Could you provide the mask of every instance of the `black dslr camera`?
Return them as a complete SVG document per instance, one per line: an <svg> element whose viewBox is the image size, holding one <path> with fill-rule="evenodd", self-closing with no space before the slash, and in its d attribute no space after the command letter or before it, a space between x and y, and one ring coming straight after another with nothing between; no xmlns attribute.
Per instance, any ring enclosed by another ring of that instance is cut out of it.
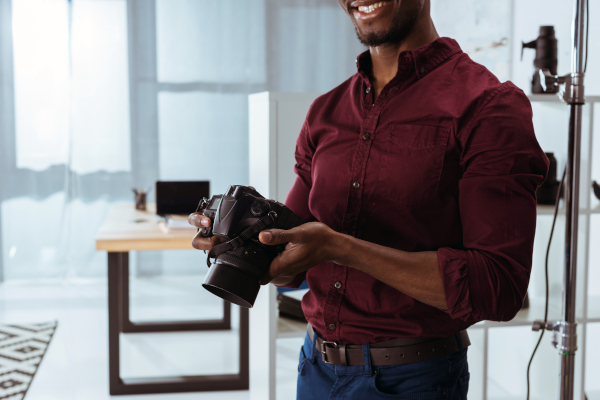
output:
<svg viewBox="0 0 600 400"><path fill-rule="evenodd" d="M201 236L206 237L216 236L216 237L228 240L212 248L208 254L207 263L210 269L202 286L212 293L239 306L252 308L260 288L259 280L265 275L273 259L285 249L285 244L270 246L262 244L258 239L258 234L265 229L291 229L305 222L284 205L276 201L266 199L250 187L235 185L229 187L225 195L215 195L210 199L203 198L196 211L211 219L211 227L201 229Z"/></svg>

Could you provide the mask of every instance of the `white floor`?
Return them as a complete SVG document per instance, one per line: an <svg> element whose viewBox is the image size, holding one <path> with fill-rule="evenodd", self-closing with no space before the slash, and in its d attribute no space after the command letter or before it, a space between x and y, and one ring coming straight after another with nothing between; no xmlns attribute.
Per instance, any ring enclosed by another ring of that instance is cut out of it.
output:
<svg viewBox="0 0 600 400"><path fill-rule="evenodd" d="M26 400L101 400L111 398L108 393L107 291L106 280L59 282L9 282L0 285L0 324L33 323L57 320L59 324L55 335L26 396ZM214 374L235 372L238 367L238 335L236 322L233 331L135 334L121 335L121 370L124 377L144 376ZM152 320L217 319L222 311L221 301L201 288L202 277L163 277L150 279L134 279L131 284L131 317L133 321ZM278 339L277 366L277 398L293 398L295 393L298 353L303 339ZM221 399L244 400L249 398L248 391L232 391L180 394L115 396L114 399L159 400ZM233 321L237 321L237 309L233 309Z"/></svg>

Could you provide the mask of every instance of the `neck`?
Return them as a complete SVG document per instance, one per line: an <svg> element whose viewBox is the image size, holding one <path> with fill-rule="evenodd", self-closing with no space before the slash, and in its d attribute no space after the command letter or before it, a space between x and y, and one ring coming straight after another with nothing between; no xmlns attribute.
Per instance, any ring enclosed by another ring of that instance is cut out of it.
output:
<svg viewBox="0 0 600 400"><path fill-rule="evenodd" d="M396 76L398 68L398 58L401 52L415 49L433 41L439 37L432 20L429 15L429 10L423 10L422 14L425 18L419 18L412 31L402 42L385 44L377 47L371 47L370 52L372 64L371 75L372 82L377 96L386 84Z"/></svg>

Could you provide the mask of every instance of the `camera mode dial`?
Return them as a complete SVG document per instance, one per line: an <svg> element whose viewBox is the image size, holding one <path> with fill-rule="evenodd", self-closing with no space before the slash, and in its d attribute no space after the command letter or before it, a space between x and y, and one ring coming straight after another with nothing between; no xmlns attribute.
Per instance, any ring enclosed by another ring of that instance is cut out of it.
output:
<svg viewBox="0 0 600 400"><path fill-rule="evenodd" d="M270 210L270 206L267 200L257 199L251 205L250 210L251 214L255 217L261 217L267 214Z"/></svg>

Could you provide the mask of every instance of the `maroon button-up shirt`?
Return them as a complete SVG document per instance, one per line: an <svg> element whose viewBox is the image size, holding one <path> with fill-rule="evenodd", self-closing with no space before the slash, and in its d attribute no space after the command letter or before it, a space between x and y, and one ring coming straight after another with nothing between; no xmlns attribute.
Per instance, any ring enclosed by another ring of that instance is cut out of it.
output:
<svg viewBox="0 0 600 400"><path fill-rule="evenodd" d="M437 251L448 309L444 311L417 301L363 272L330 262L321 264L298 276L292 286L307 280L310 288L302 303L307 320L328 340L354 344L373 343L397 337L444 337L458 332L481 320L510 320L522 306L530 275L536 219L535 190L547 175L548 162L535 137L530 103L522 91L509 82L502 83L484 67L472 61L451 38L441 38L415 50L402 52L399 57L397 76L385 86L375 103L369 78L370 56L367 51L359 56L357 74L314 102L299 135L295 156L297 179L285 203L305 220L318 220L332 228L369 242L410 252Z"/></svg>

